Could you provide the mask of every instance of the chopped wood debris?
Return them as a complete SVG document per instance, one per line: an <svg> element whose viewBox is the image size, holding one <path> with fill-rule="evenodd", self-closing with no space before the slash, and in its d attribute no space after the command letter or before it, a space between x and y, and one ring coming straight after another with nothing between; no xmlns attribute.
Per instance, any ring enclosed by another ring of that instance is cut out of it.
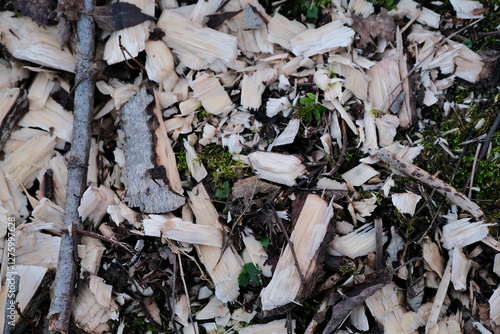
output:
<svg viewBox="0 0 500 334"><path fill-rule="evenodd" d="M384 4L362 0L321 2L197 1L190 4L174 0L126 0L84 11L79 1L21 1L3 4L0 15L0 242L2 252L0 301L8 305L13 298L19 303L14 318L21 333L31 320L34 332L48 325L43 312L57 265L63 255L79 263L78 292L71 304L72 326L89 333L171 332L176 333L327 333L368 332L376 326L384 333L498 333L500 318L498 279L500 272L500 243L493 230L499 206L484 190L494 188L498 155L497 125L491 104L498 99L498 64L493 17L499 9L481 0L460 0L423 6L412 0L400 0L392 10ZM96 24L96 56L85 69L76 55L86 43L72 35L72 27L86 20ZM98 82L91 87L88 128L91 138L74 138L81 126L81 88L89 77ZM68 197L68 174L86 167L81 195ZM72 154L80 139L89 140L88 161L76 162ZM11 298L12 270L19 274L18 295ZM0 323L5 324L11 311L0 306ZM76 204L77 210L67 209L66 202ZM51 2L41 11L32 8Z"/></svg>

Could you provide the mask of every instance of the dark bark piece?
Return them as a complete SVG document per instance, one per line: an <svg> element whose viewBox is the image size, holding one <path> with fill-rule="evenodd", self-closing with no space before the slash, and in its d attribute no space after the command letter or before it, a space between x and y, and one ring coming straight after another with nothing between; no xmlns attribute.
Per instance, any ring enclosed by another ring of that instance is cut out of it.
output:
<svg viewBox="0 0 500 334"><path fill-rule="evenodd" d="M50 286L52 284L54 276L51 271L47 271L43 279L29 303L26 307L23 315L29 320L33 322L39 316L40 308L47 304L49 298ZM19 320L15 327L15 329L9 333L15 334L26 333L26 329L28 325L25 321Z"/></svg>
<svg viewBox="0 0 500 334"><path fill-rule="evenodd" d="M65 225L69 226L75 221L80 222L78 211L80 200L87 185L86 181L91 140L92 120L94 108L94 99L95 79L94 75L95 41L95 26L93 21L83 14L77 23L77 32L79 44L77 48L75 78L76 83L74 104L75 106L74 115L72 147L68 165L68 171L65 216ZM62 235L57 270L48 317L49 321L49 331L67 333L71 314L77 265L73 257L73 241L70 236ZM84 0L85 11L92 11L96 0Z"/></svg>
<svg viewBox="0 0 500 334"><path fill-rule="evenodd" d="M243 10L239 10L237 11L230 11L226 12L207 15L205 18L206 24L206 26L213 29L217 29L221 26L226 22L242 11Z"/></svg>
<svg viewBox="0 0 500 334"><path fill-rule="evenodd" d="M242 19L242 30L256 30L265 28L268 24L268 20L262 15L257 8L249 4L247 4L243 10Z"/></svg>
<svg viewBox="0 0 500 334"><path fill-rule="evenodd" d="M0 150L3 148L16 124L28 111L27 91L19 88L13 88L9 89L5 89L0 92L0 107L4 110L0 112L1 117L0 122ZM6 113L5 110L9 110Z"/></svg>
<svg viewBox="0 0 500 334"><path fill-rule="evenodd" d="M337 327L341 325L352 310L359 306L369 297L392 281L392 273L383 271L379 271L367 275L364 282L354 286L344 291L343 294L347 297L332 307L332 317L324 329L323 334L333 333Z"/></svg>
<svg viewBox="0 0 500 334"><path fill-rule="evenodd" d="M125 201L132 207L138 207L143 211L149 213L163 213L175 210L185 203L185 198L179 192L183 191L179 184L178 171L168 167L169 159L175 159L175 156L167 156L170 145L161 114L156 105L152 91L143 88L123 106L121 112L122 130L125 136L124 147L126 162L122 180L127 191Z"/></svg>
<svg viewBox="0 0 500 334"><path fill-rule="evenodd" d="M94 19L100 29L111 31L115 31L134 26L149 20L153 20L156 18L143 13L140 8L132 4L125 2L117 2L110 5L102 6L97 6L94 10Z"/></svg>
<svg viewBox="0 0 500 334"><path fill-rule="evenodd" d="M49 17L50 13L56 9L57 5L57 0L18 0L12 2L15 10L23 14L23 16L29 17L39 25L50 25L51 21Z"/></svg>

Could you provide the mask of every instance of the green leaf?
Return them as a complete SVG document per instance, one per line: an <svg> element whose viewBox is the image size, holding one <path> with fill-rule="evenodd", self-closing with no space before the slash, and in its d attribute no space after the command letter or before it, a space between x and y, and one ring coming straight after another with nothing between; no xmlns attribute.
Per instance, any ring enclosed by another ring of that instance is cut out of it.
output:
<svg viewBox="0 0 500 334"><path fill-rule="evenodd" d="M261 244L263 247L267 247L269 246L270 240L268 236L264 236L261 240Z"/></svg>
<svg viewBox="0 0 500 334"><path fill-rule="evenodd" d="M472 48L473 44L473 42L469 39L467 39L463 41L463 44L469 48Z"/></svg>
<svg viewBox="0 0 500 334"><path fill-rule="evenodd" d="M259 273L260 275L261 271L255 264L251 263L247 263L243 265L242 271L238 277L238 283L243 287L247 287L251 280L252 281L258 286L260 286Z"/></svg>
<svg viewBox="0 0 500 334"><path fill-rule="evenodd" d="M310 93L310 92L306 94L307 97L313 101L317 100L316 99L316 95L312 93Z"/></svg>
<svg viewBox="0 0 500 334"><path fill-rule="evenodd" d="M317 19L319 10L317 6L316 5L312 5L311 7L307 9L306 18L309 19Z"/></svg>

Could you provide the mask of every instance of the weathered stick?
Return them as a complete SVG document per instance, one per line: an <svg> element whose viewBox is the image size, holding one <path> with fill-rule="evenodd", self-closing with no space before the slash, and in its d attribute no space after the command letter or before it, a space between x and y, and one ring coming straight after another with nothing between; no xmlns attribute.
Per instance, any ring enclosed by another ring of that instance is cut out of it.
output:
<svg viewBox="0 0 500 334"><path fill-rule="evenodd" d="M408 162L401 159L386 149L380 149L376 154L382 161L390 165L390 167L415 179L435 189L449 200L464 210L470 212L474 217L478 218L484 215L484 214L480 207L450 185L432 175L420 168Z"/></svg>
<svg viewBox="0 0 500 334"><path fill-rule="evenodd" d="M76 56L76 75L75 80L78 84L75 90L74 106L75 104L72 148L68 166L68 170L65 225L70 227L73 221L79 222L78 207L80 203L80 199L85 189L90 146L92 118L93 114L95 79L90 68L94 68L95 44L95 27L92 18L82 14L77 23L77 32L78 44ZM73 300L76 269L76 264L73 257L73 245L71 236L62 235L61 244L54 289L51 298L51 303L48 315L49 321L49 331L67 333L68 329L71 311L71 305ZM92 12L95 4L95 0L83 0L85 12Z"/></svg>

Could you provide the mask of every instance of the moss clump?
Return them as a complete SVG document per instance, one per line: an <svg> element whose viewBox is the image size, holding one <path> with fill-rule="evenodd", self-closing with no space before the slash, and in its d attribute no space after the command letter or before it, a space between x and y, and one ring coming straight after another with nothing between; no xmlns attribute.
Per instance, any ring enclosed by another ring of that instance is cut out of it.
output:
<svg viewBox="0 0 500 334"><path fill-rule="evenodd" d="M220 145L212 144L203 147L202 151L198 156L198 161L204 165L208 172L210 185L214 191L218 194L219 199L226 199L229 195L229 191L234 183L234 182L238 180L239 173L244 173L248 172L248 167L244 166L240 160L233 160L233 155Z"/></svg>

